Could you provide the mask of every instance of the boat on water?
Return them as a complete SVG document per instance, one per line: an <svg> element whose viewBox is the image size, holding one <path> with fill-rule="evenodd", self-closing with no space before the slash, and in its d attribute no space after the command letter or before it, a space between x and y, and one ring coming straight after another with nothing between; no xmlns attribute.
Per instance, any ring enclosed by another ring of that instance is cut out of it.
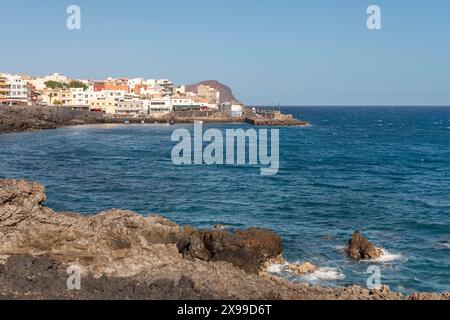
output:
<svg viewBox="0 0 450 320"><path fill-rule="evenodd" d="M130 124L130 122L128 118L127 117L124 121L124 124Z"/></svg>

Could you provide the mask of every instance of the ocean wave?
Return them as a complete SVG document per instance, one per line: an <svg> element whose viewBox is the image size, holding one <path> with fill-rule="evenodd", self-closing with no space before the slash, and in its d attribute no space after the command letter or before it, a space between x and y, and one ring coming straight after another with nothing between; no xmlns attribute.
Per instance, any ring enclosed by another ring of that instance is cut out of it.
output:
<svg viewBox="0 0 450 320"><path fill-rule="evenodd" d="M400 254L395 254L391 253L385 249L381 248L379 249L382 251L382 255L379 258L370 260L368 261L378 262L382 262L380 263L386 262L390 262L403 259L403 256Z"/></svg>
<svg viewBox="0 0 450 320"><path fill-rule="evenodd" d="M295 275L291 272L289 270L290 263L286 263L284 264L275 264L269 265L266 269L267 272L271 274L283 276L287 276L288 278L292 279L292 275L297 280L304 282L311 283L319 283L322 281L326 281L341 280L345 279L345 276L338 268L328 267L319 268L315 271L311 273L307 273L299 275Z"/></svg>
<svg viewBox="0 0 450 320"><path fill-rule="evenodd" d="M325 268L320 268L312 273L308 274L302 276L306 281L315 282L322 280L328 280L326 281L337 280L341 280L345 279L345 275L342 273L336 268L323 267Z"/></svg>
<svg viewBox="0 0 450 320"><path fill-rule="evenodd" d="M286 263L284 264L272 264L268 266L267 265L266 271L273 274L280 274L286 271L286 270L289 265L290 264Z"/></svg>

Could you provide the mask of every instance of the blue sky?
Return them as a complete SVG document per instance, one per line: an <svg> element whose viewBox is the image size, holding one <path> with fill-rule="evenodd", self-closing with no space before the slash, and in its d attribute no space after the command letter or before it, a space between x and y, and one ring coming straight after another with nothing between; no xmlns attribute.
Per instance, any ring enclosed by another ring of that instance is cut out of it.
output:
<svg viewBox="0 0 450 320"><path fill-rule="evenodd" d="M146 0L114 1L58 0L24 1L2 1L0 71L42 75L58 72L79 78L104 78L110 76L143 76L149 78L169 78L179 84L211 79L216 79L230 85L238 97L247 104L318 105L450 105L450 0L423 1L331 0L225 0L182 0L160 1ZM66 27L66 8L71 4L80 5L82 12L82 31L69 31ZM369 31L366 26L367 7L374 3L381 7L383 30Z"/></svg>

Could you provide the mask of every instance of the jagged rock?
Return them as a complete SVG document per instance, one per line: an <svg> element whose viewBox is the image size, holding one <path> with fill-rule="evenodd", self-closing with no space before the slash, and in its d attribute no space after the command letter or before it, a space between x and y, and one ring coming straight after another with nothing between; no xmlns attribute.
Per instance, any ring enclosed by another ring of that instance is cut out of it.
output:
<svg viewBox="0 0 450 320"><path fill-rule="evenodd" d="M294 283L273 276L248 273L230 264L229 262L253 272L265 258L281 258L281 239L270 231L255 229L234 232L217 230L213 231L199 231L189 227L183 228L165 218L158 216L144 217L129 211L112 210L93 216L84 216L74 213L57 213L43 205L45 198L44 187L39 184L15 180L0 180L0 299L222 299L239 299L256 300L281 299L401 299L401 295L386 289L375 293L357 286L349 288L323 288ZM67 266L76 265L81 268L81 290L67 290ZM447 294L430 296L418 295L410 298L449 299Z"/></svg>
<svg viewBox="0 0 450 320"><path fill-rule="evenodd" d="M211 231L199 231L189 227L185 227L184 230L187 236L178 243L178 249L182 252L185 257L196 258L204 260L230 262L235 266L252 273L258 273L267 260L279 256L282 252L282 242L281 238L271 231L254 228L247 230L239 230L234 232L218 229Z"/></svg>
<svg viewBox="0 0 450 320"><path fill-rule="evenodd" d="M412 300L416 301L423 300L446 300L450 301L450 293L448 292L446 293L414 293L407 297L407 300Z"/></svg>
<svg viewBox="0 0 450 320"><path fill-rule="evenodd" d="M256 273L265 260L281 254L282 250L281 238L269 231L257 229L233 232L219 230L209 231L199 231L187 226L183 229L176 224L162 217L156 216L144 217L129 211L119 210L112 210L92 216L82 216L78 214L58 214L41 205L45 199L44 187L36 183L12 180L0 180L0 235L2 239L0 246L0 255L4 256L29 254L38 255L47 253L63 256L67 259L85 263L89 265L92 271L99 274L103 272L121 276L130 276L139 273L147 265L159 266L169 262L181 260L183 256L210 261L226 261L247 271Z"/></svg>
<svg viewBox="0 0 450 320"><path fill-rule="evenodd" d="M308 262L307 262L303 264L290 264L288 267L289 271L298 275L302 275L304 274L311 273L315 272L318 268L318 267Z"/></svg>
<svg viewBox="0 0 450 320"><path fill-rule="evenodd" d="M357 261L362 260L370 260L379 258L383 254L382 250L378 248L369 242L359 231L355 231L352 237L349 241L346 250L348 257L352 259Z"/></svg>
<svg viewBox="0 0 450 320"><path fill-rule="evenodd" d="M93 216L82 216L78 214L59 214L41 205L45 198L44 187L38 184L12 180L0 180L0 236L2 240L0 244L0 254L3 258L14 255L32 255L36 256L46 254L62 257L68 263L79 263L95 274L105 274L120 276L129 276L137 274L149 266L157 267L166 263L182 260L175 244L184 234L180 227L164 218L155 216L144 217L129 211L113 210Z"/></svg>
<svg viewBox="0 0 450 320"><path fill-rule="evenodd" d="M234 233L224 230L216 230L209 232L203 234L205 246L211 253L213 261L227 261L240 268L249 272L257 273L266 260L272 258L279 256L282 252L283 248L282 241L280 237L271 231L254 228L243 231L239 230Z"/></svg>

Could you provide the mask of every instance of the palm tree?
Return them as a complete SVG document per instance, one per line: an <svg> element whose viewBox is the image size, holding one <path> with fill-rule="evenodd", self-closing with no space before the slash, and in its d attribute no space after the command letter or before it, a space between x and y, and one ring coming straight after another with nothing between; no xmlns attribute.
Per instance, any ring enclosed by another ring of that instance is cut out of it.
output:
<svg viewBox="0 0 450 320"><path fill-rule="evenodd" d="M49 102L50 106L52 103L52 98L55 97L56 97L56 93L51 93L53 92L49 93L49 100L50 104Z"/></svg>

